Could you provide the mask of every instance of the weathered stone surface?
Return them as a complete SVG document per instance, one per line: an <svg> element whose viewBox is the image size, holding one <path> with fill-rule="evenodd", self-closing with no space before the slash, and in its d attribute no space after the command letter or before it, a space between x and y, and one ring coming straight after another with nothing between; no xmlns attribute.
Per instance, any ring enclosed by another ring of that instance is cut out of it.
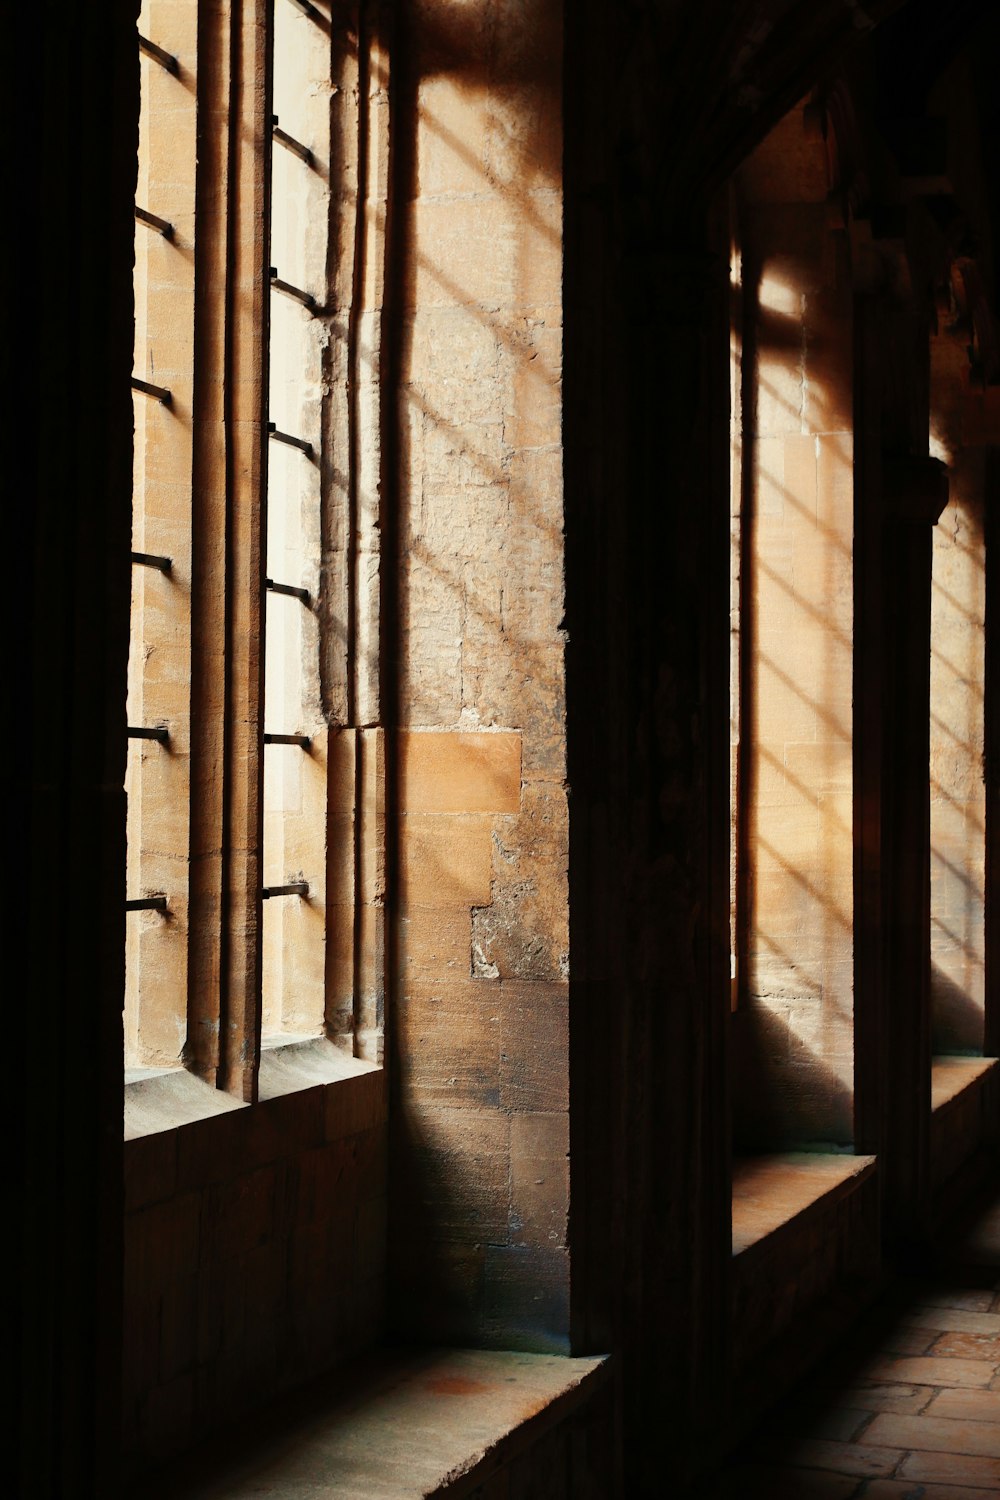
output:
<svg viewBox="0 0 1000 1500"><path fill-rule="evenodd" d="M491 902L473 911L473 972L509 978L553 980L568 976L569 967L567 915L568 815L565 790L543 782L525 782L520 813L497 819L493 833Z"/></svg>

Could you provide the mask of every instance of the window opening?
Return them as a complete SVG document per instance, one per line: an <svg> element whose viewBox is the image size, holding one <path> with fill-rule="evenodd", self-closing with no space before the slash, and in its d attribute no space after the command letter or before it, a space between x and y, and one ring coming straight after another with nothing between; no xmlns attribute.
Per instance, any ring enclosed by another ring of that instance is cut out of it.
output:
<svg viewBox="0 0 1000 1500"><path fill-rule="evenodd" d="M331 88L329 23L316 8L277 0L272 15L273 112L271 119L271 196L268 469L264 514L265 666L262 1039L322 1035L325 1017L327 757L328 728L320 684L321 613L320 578L323 548L324 360L330 329L326 315L330 196L325 164L329 161Z"/></svg>
<svg viewBox="0 0 1000 1500"><path fill-rule="evenodd" d="M134 296L135 320L133 391L134 425L132 567L127 725L127 829L125 1061L128 1068L181 1066L186 1042L188 850L191 509L190 500L194 298L193 261L195 114L189 66L194 57L196 8L144 0L139 18L140 108L135 224Z"/></svg>
<svg viewBox="0 0 1000 1500"><path fill-rule="evenodd" d="M228 20L197 1L143 0L140 42L142 79L135 223L134 477L128 735L126 1069L190 1070L248 1101L256 1097L261 1044L329 1035L342 1051L381 1055L382 869L376 847L382 816L377 646L379 616L377 331L384 218L364 197L369 161L383 162L387 125L384 107L373 146L362 93L386 103L384 68L372 72L354 27L334 28L326 6L259 0L254 27L240 27L246 46L233 50ZM201 38L205 74L195 87L195 43ZM355 665L363 656L363 687L356 688Z"/></svg>

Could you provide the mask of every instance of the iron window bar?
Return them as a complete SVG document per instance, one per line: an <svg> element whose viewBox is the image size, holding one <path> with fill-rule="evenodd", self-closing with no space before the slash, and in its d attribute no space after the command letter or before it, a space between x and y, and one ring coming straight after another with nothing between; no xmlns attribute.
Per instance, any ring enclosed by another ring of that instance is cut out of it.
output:
<svg viewBox="0 0 1000 1500"><path fill-rule="evenodd" d="M179 76L179 67L177 58L142 35L138 33L138 43L140 51L153 60L159 63L163 68L174 76Z"/></svg>
<svg viewBox="0 0 1000 1500"><path fill-rule="evenodd" d="M314 311L317 304L313 295L279 278L277 268L273 266L270 269L270 282L272 289L282 292L298 301L310 311Z"/></svg>
<svg viewBox="0 0 1000 1500"><path fill-rule="evenodd" d="M161 387L132 376L131 381L132 390L149 396L157 400L162 404L169 407L172 403L172 395L169 389Z"/></svg>
<svg viewBox="0 0 1000 1500"><path fill-rule="evenodd" d="M127 728L127 738L132 739L140 739L153 740L165 745L169 740L169 730L164 726L129 726Z"/></svg>
<svg viewBox="0 0 1000 1500"><path fill-rule="evenodd" d="M314 157L311 149L279 127L279 116L272 114L272 138L303 161L306 165L312 167L314 163Z"/></svg>
<svg viewBox="0 0 1000 1500"><path fill-rule="evenodd" d="M134 551L129 554L133 565L149 567L168 575L172 569L172 559L169 557Z"/></svg>
<svg viewBox="0 0 1000 1500"><path fill-rule="evenodd" d="M283 432L277 429L273 422L268 422L268 435L275 440L296 448L312 459L314 451L312 444L306 440Z"/></svg>
<svg viewBox="0 0 1000 1500"><path fill-rule="evenodd" d="M291 0L292 4L306 17L318 25L325 31L329 31L330 24L327 18L323 15L307 0Z"/></svg>
<svg viewBox="0 0 1000 1500"><path fill-rule="evenodd" d="M261 892L262 899L266 900L276 897L296 895L304 898L308 896L309 892L308 882L302 881L279 886L264 887Z"/></svg>
<svg viewBox="0 0 1000 1500"><path fill-rule="evenodd" d="M263 743L267 745L277 744L297 746L308 751L311 747L311 739L308 735L264 732Z"/></svg>
<svg viewBox="0 0 1000 1500"><path fill-rule="evenodd" d="M311 602L311 597L307 589L276 582L269 578L265 578L265 587L267 591L299 599L309 608Z"/></svg>
<svg viewBox="0 0 1000 1500"><path fill-rule="evenodd" d="M149 897L125 900L125 908L127 912L133 911L152 910L166 912L167 908L167 899L165 895L157 895Z"/></svg>
<svg viewBox="0 0 1000 1500"><path fill-rule="evenodd" d="M135 220L157 231L168 241L172 241L174 234L174 226L170 223L135 204L134 209Z"/></svg>

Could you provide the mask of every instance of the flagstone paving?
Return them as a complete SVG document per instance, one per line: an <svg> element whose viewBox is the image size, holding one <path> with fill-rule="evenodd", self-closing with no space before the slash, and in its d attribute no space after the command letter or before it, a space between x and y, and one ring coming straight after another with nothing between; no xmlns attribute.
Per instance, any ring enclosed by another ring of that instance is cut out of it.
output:
<svg viewBox="0 0 1000 1500"><path fill-rule="evenodd" d="M818 1376L806 1393L772 1412L752 1439L743 1446L707 1493L715 1500L943 1500L982 1500L1000 1494L1000 1195L992 1206L981 1211L920 1277L897 1282L888 1298L875 1308L846 1351Z"/></svg>

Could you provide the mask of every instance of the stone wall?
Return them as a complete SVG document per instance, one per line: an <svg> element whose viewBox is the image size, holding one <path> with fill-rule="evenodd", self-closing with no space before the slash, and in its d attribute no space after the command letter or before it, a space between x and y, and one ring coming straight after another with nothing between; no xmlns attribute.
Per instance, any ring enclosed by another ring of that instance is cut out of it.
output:
<svg viewBox="0 0 1000 1500"><path fill-rule="evenodd" d="M568 1340L568 817L565 772L561 402L562 250L559 8L524 0L468 9L427 0L411 13L397 57L404 110L394 129L412 131L393 183L399 308L399 630L396 773L399 849L398 989L395 998L394 1317L398 1327L425 1335L527 1348L565 1348Z"/></svg>
<svg viewBox="0 0 1000 1500"><path fill-rule="evenodd" d="M985 548L983 502L983 456L981 450L958 457L950 474L950 499L933 534L931 617L930 718L931 964L932 1040L935 1053L982 1051L984 1038L985 974L985 857L984 698Z"/></svg>
<svg viewBox="0 0 1000 1500"><path fill-rule="evenodd" d="M125 1141L125 1310L123 1443L126 1471L134 1476L190 1445L194 1437L233 1423L253 1403L328 1369L377 1341L385 1326L386 1147L384 1073L376 1069L328 1085L321 1084Z"/></svg>
<svg viewBox="0 0 1000 1500"><path fill-rule="evenodd" d="M749 464L752 517L742 528L743 627L753 633L742 690L742 734L749 737L745 847L749 892L744 979L735 1023L742 1088L738 1102L737 1143L761 1146L810 1140L848 1142L852 1136L853 1044L853 817L852 784L853 588L852 287L845 234L831 227L825 143L799 105L771 133L740 171L746 338L743 396L744 465Z"/></svg>

